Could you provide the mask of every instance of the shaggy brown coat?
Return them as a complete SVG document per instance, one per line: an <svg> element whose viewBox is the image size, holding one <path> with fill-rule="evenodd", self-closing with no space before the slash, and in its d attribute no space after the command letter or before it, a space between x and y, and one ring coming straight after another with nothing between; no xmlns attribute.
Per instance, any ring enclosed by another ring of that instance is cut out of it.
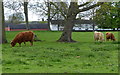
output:
<svg viewBox="0 0 120 75"><path fill-rule="evenodd" d="M22 42L24 42L24 45L26 41L27 43L29 41L32 46L33 44L34 33L31 31L25 31L27 32L22 32L18 33L15 37L11 42L11 46L13 47L17 44L15 43L19 43L19 45L20 47Z"/></svg>
<svg viewBox="0 0 120 75"><path fill-rule="evenodd" d="M110 32L107 32L106 35L106 40L109 41L109 39L115 41L116 40L114 34Z"/></svg>

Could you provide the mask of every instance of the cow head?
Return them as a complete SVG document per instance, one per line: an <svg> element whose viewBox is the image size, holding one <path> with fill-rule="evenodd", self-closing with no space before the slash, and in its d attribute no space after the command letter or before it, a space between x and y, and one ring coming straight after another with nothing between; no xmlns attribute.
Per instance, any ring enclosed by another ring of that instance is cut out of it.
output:
<svg viewBox="0 0 120 75"><path fill-rule="evenodd" d="M114 39L113 37L113 41L116 41L115 37Z"/></svg>
<svg viewBox="0 0 120 75"><path fill-rule="evenodd" d="M11 46L14 47L15 45L15 44L12 40L11 42Z"/></svg>
<svg viewBox="0 0 120 75"><path fill-rule="evenodd" d="M110 34L108 33L107 31L106 35Z"/></svg>

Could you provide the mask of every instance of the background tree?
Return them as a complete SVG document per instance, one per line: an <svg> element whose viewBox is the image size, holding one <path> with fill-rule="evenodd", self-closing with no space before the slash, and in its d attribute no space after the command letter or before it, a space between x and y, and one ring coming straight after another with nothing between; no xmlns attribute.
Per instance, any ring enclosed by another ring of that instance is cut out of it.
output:
<svg viewBox="0 0 120 75"><path fill-rule="evenodd" d="M51 5L49 1L50 0L48 0L47 4L48 10L48 30L50 31L51 30L50 27L50 19L51 21L50 16L50 9Z"/></svg>
<svg viewBox="0 0 120 75"><path fill-rule="evenodd" d="M65 25L59 22L65 19L59 11L58 9L53 6L51 6L51 13L50 13L52 16L51 20L56 20L58 22L57 26L59 31L59 27L61 26L63 26ZM59 8L60 8L65 15L67 12L68 6L68 2L63 2L59 0L59 2L54 2L54 5L55 3L58 7Z"/></svg>
<svg viewBox="0 0 120 75"><path fill-rule="evenodd" d="M0 18L0 45L2 42L2 18ZM2 13L2 2L0 2L0 13ZM0 14L0 17L2 17L2 14Z"/></svg>
<svg viewBox="0 0 120 75"><path fill-rule="evenodd" d="M49 4L49 0L45 0L42 2L30 2L29 7L30 11L31 9L33 13L37 15L41 18L42 16L42 18L46 17L48 21L48 28L50 31L50 21L53 20L58 20L58 17L60 19L64 19L63 15L62 17L61 15L57 9L53 6L52 6L50 2ZM69 6L67 4L69 3L65 2L67 3L63 2L59 1L61 2L54 2L58 7L59 5L59 8L63 9L61 10L65 12L65 10L63 10ZM67 12L67 11L66 10L66 12Z"/></svg>
<svg viewBox="0 0 120 75"><path fill-rule="evenodd" d="M14 13L23 11L22 10L22 8L21 8L23 5L24 4L20 1L16 1L8 0L4 0L4 7L9 8L7 9L12 9L8 12L10 13Z"/></svg>
<svg viewBox="0 0 120 75"><path fill-rule="evenodd" d="M21 12L22 10L24 10L24 14L25 14L26 29L28 29L29 30L30 28L29 28L29 24L28 24L28 0L23 0L23 1L10 1L10 0L5 0L5 4L4 4L6 8L11 9L12 10L12 13L18 13L18 12ZM22 8L22 7L24 7ZM23 8L25 8L23 9ZM14 14L13 14L14 15Z"/></svg>
<svg viewBox="0 0 120 75"><path fill-rule="evenodd" d="M24 21L24 17L22 13L18 12L16 13L11 14L13 15L9 15L8 21L11 23L17 23L15 24L20 23Z"/></svg>
<svg viewBox="0 0 120 75"><path fill-rule="evenodd" d="M4 22L5 24L4 17L4 7L3 2L0 2L0 5L2 5L1 9L2 8L1 10L2 12L1 16L2 14L2 25L1 23L2 27L2 43L7 43L7 41L5 31L5 26Z"/></svg>
<svg viewBox="0 0 120 75"><path fill-rule="evenodd" d="M103 6L102 4L100 9L99 10L98 8L95 14L96 14L94 17L95 22L97 23L99 28L118 28L118 22L119 24L118 20L119 22L118 9L118 2L108 2L104 3Z"/></svg>
<svg viewBox="0 0 120 75"><path fill-rule="evenodd" d="M47 14L51 12L50 11L51 5L49 4L49 0L45 0L42 2L30 2L28 7L31 11L32 10L33 13L40 17L40 19L43 18L41 19L45 18L49 18L47 19L48 21L48 30L50 31L51 30L50 27L50 14Z"/></svg>
<svg viewBox="0 0 120 75"><path fill-rule="evenodd" d="M64 25L64 29L62 34L61 37L56 41L61 42L77 42L73 40L72 37L72 30L74 25L74 21L76 18L77 14L80 14L78 13L83 12L93 8L102 4L104 3L100 2L99 2L95 4L92 5L88 4L93 2L87 2L80 5L78 5L78 1L74 2L74 0L71 0L70 4L67 10L66 9L67 13L66 14L64 13L63 12L55 3L52 2L50 3L56 7L56 9L58 9L61 14L65 19ZM79 8L82 7L84 8Z"/></svg>
<svg viewBox="0 0 120 75"><path fill-rule="evenodd" d="M26 28L27 29L29 30L30 29L28 21L28 0L25 0L24 3L24 12L25 16Z"/></svg>
<svg viewBox="0 0 120 75"><path fill-rule="evenodd" d="M118 13L118 17L120 17L120 0L117 5L118 7L118 11L117 9ZM118 28L120 28L120 18L118 21Z"/></svg>
<svg viewBox="0 0 120 75"><path fill-rule="evenodd" d="M23 8L22 10L22 8L23 6L21 1L16 1L8 0L4 0L4 6L7 10L5 13L5 17L8 17L8 21L6 22L12 22L12 24L15 19L14 18L15 18L15 14L18 13L22 13ZM13 22L12 20L13 19ZM12 21L9 21L10 20Z"/></svg>
<svg viewBox="0 0 120 75"><path fill-rule="evenodd" d="M35 14L41 18L47 17L48 9L48 5L47 1L43 1L45 2L29 2L28 8Z"/></svg>

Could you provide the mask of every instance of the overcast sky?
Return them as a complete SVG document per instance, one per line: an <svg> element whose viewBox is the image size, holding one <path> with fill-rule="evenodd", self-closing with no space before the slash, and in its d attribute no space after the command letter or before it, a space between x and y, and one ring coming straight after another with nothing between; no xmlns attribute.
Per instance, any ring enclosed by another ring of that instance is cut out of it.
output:
<svg viewBox="0 0 120 75"><path fill-rule="evenodd" d="M29 10L28 13L29 21L37 21L39 20L37 19L42 20L43 17L46 21L47 17L48 16L45 17L41 16L41 17L33 13L31 13L33 12ZM8 15L12 14L14 12L9 10L11 9L4 8L6 9L3 10L5 10L4 14L5 12L5 19L8 19ZM41 2L41 3L45 0L30 0L31 3L36 2ZM89 1L91 0L78 0L80 1L78 2L82 2L85 1L83 2ZM67 2L65 1L69 2L71 0L61 0L63 1ZM58 0L49 0L52 1L60 1ZM114 1L112 0L106 0L108 1ZM12 0L15 1L20 1L18 0ZM104 0L99 0L100 1L106 1ZM116 1L120 1L118 0L113 0ZM89 19L87 16L86 19ZM98 1L98 0L94 0L94 1ZM23 12L23 11L22 10L22 12Z"/></svg>
<svg viewBox="0 0 120 75"><path fill-rule="evenodd" d="M47 19L47 15L46 17L42 16L39 16L35 14L31 11L29 9L28 13L29 21L36 21L40 20L41 21L43 17L45 21ZM7 20L10 14L11 16L11 14L15 12L5 7L4 10L5 10L4 14L5 12L5 20ZM22 10L21 12L23 13L24 11ZM32 4L32 1L31 2ZM23 9L23 8L22 7L22 9ZM23 15L24 15L25 14L23 14Z"/></svg>
<svg viewBox="0 0 120 75"><path fill-rule="evenodd" d="M39 19L38 15L34 14L33 14L30 10L28 14L29 20L30 21L38 21L38 17ZM13 13L12 11L10 12L11 11L7 8L4 8L5 12L4 10L5 16L5 20L7 20L9 15ZM42 18L42 17L41 16L41 18Z"/></svg>

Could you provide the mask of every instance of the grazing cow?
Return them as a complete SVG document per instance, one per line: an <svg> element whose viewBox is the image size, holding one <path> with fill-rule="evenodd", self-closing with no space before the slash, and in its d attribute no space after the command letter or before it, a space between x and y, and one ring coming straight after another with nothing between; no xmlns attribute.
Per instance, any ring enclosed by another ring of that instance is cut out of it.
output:
<svg viewBox="0 0 120 75"><path fill-rule="evenodd" d="M115 41L116 40L114 34L110 32L106 32L106 40L109 41L109 39Z"/></svg>
<svg viewBox="0 0 120 75"><path fill-rule="evenodd" d="M34 41L41 41L38 37L38 36L34 34Z"/></svg>
<svg viewBox="0 0 120 75"><path fill-rule="evenodd" d="M97 41L102 41L100 42L104 41L104 34L100 32L96 32L95 30L94 35L94 40Z"/></svg>
<svg viewBox="0 0 120 75"><path fill-rule="evenodd" d="M24 45L26 41L27 43L29 41L32 46L33 44L34 33L31 31L25 31L27 32L22 32L18 33L15 37L11 42L11 46L13 47L17 44L15 43L19 43L19 45L20 47L22 42L24 42Z"/></svg>

